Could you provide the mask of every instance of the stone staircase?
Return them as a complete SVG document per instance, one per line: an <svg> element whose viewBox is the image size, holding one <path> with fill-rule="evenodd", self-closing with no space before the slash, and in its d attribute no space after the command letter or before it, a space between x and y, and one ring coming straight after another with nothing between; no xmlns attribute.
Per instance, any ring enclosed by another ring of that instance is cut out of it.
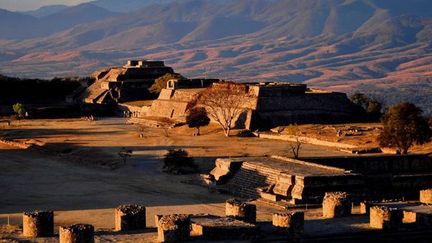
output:
<svg viewBox="0 0 432 243"><path fill-rule="evenodd" d="M258 188L266 187L276 183L278 175L283 171L277 169L273 169L269 167L247 162L244 162L239 170L223 187L232 194L247 198L260 198Z"/></svg>

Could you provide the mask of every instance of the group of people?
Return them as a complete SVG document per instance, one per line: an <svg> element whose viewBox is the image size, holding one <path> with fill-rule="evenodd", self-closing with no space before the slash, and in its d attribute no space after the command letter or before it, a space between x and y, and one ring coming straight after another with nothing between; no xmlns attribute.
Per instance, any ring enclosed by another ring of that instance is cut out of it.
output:
<svg viewBox="0 0 432 243"><path fill-rule="evenodd" d="M96 118L92 115L88 116L87 116L84 118L88 121L96 121Z"/></svg>
<svg viewBox="0 0 432 243"><path fill-rule="evenodd" d="M127 110L123 111L123 117L126 118L139 117L139 112L135 111L131 112L132 111L125 111Z"/></svg>

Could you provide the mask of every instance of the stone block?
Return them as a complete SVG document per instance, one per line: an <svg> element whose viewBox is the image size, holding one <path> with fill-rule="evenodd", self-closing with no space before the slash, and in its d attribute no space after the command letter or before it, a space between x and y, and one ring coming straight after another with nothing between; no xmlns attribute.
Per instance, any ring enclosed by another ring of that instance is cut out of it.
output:
<svg viewBox="0 0 432 243"><path fill-rule="evenodd" d="M323 211L323 217L326 218L331 218L342 217L351 215L351 208L352 206L350 198L348 194L344 192L330 192L325 194L322 205Z"/></svg>
<svg viewBox="0 0 432 243"><path fill-rule="evenodd" d="M408 211L403 211L403 223L416 223L417 221L417 214L416 212Z"/></svg>
<svg viewBox="0 0 432 243"><path fill-rule="evenodd" d="M420 193L420 202L426 204L432 204L432 189L424 189L426 190L421 190Z"/></svg>
<svg viewBox="0 0 432 243"><path fill-rule="evenodd" d="M304 196L304 187L303 185L295 184L292 190L291 194L291 198L301 200L305 199Z"/></svg>
<svg viewBox="0 0 432 243"><path fill-rule="evenodd" d="M44 212L27 212L23 213L23 237L48 237L53 236L54 232L54 215L52 211L48 211Z"/></svg>
<svg viewBox="0 0 432 243"><path fill-rule="evenodd" d="M243 162L243 161L239 160L227 159L220 159L220 158L215 161L215 167L210 173L211 177L212 175L217 184L222 184L226 182L227 178L228 178L240 168Z"/></svg>
<svg viewBox="0 0 432 243"><path fill-rule="evenodd" d="M365 202L360 202L360 214L367 214L365 215L369 214L371 205L371 203L367 202L363 201Z"/></svg>
<svg viewBox="0 0 432 243"><path fill-rule="evenodd" d="M399 228L399 227L402 223L403 217L403 213L400 209L390 208L382 206L375 206L370 208L370 227L378 229L391 230L395 230Z"/></svg>
<svg viewBox="0 0 432 243"><path fill-rule="evenodd" d="M276 196L275 194L263 191L260 191L259 194L261 198L274 202L278 201L279 198L277 194Z"/></svg>
<svg viewBox="0 0 432 243"><path fill-rule="evenodd" d="M94 243L94 228L92 225L84 224L78 224L74 225L65 227L60 227L59 230L59 235L60 243Z"/></svg>
<svg viewBox="0 0 432 243"><path fill-rule="evenodd" d="M146 228L146 208L142 206L136 205L121 205L115 209L115 230L118 231L141 230Z"/></svg>
<svg viewBox="0 0 432 243"><path fill-rule="evenodd" d="M256 205L251 204L243 202L237 199L231 199L226 201L226 217L230 217L250 223L256 223Z"/></svg>
<svg viewBox="0 0 432 243"><path fill-rule="evenodd" d="M207 215L202 216L193 216L191 220L192 224L192 229L191 233L194 237L198 237L204 240L245 240L253 238L257 233L255 225L242 221L227 217L223 218L215 216Z"/></svg>
<svg viewBox="0 0 432 243"><path fill-rule="evenodd" d="M278 176L278 178L275 186L273 190L274 193L278 195L285 196L291 196L291 192L294 186L294 177L295 176L284 173L280 173Z"/></svg>
<svg viewBox="0 0 432 243"><path fill-rule="evenodd" d="M189 215L181 215L176 214L172 215L167 215L160 217L159 221L157 225L158 231L158 242L181 242L186 241L190 238L191 223Z"/></svg>
<svg viewBox="0 0 432 243"><path fill-rule="evenodd" d="M286 231L293 235L295 235L302 234L304 230L304 212L289 212L287 213L277 213L273 214L272 221L273 226L279 231L280 230Z"/></svg>

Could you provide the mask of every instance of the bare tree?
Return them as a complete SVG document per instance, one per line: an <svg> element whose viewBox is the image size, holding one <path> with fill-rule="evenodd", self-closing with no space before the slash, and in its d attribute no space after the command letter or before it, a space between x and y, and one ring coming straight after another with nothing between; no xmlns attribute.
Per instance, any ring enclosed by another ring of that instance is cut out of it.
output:
<svg viewBox="0 0 432 243"><path fill-rule="evenodd" d="M303 143L300 138L299 136L300 134L300 130L298 126L299 125L293 124L295 125L289 125L289 126L285 128L285 130L287 134L295 137L295 141L290 143L289 146L293 155L295 159L298 159L300 150Z"/></svg>
<svg viewBox="0 0 432 243"><path fill-rule="evenodd" d="M244 106L248 101L249 96L248 94L246 85L242 84L238 84L231 82L226 82L222 83L216 83L198 94L193 101L189 104L189 108L197 106L203 106L205 107L210 118L218 123L223 129L225 136L229 137L231 129L235 127L235 121L245 110Z"/></svg>

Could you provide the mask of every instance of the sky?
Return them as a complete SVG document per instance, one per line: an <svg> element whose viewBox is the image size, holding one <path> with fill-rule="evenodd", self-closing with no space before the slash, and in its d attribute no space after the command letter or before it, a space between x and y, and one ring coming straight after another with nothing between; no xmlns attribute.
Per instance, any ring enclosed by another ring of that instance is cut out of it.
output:
<svg viewBox="0 0 432 243"><path fill-rule="evenodd" d="M50 5L55 4L74 5L79 4L84 2L88 2L91 0L0 0L0 7L1 9L5 9L13 11L23 11L34 10L42 6Z"/></svg>

